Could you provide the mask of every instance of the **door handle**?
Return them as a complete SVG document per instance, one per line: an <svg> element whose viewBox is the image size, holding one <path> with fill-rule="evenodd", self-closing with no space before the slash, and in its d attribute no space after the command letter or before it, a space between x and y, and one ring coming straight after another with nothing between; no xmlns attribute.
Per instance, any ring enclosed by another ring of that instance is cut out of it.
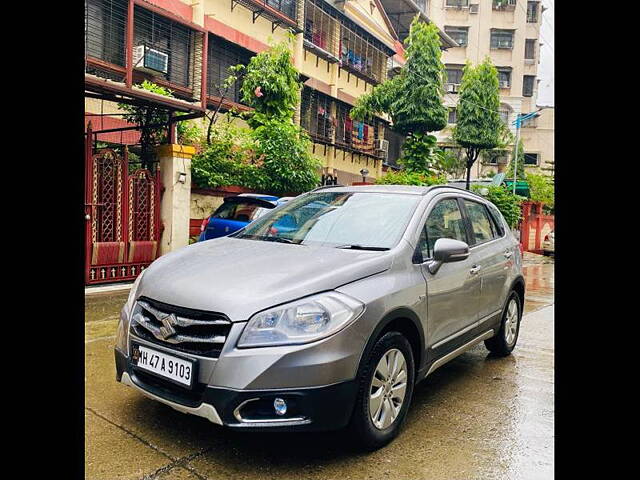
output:
<svg viewBox="0 0 640 480"><path fill-rule="evenodd" d="M470 269L470 273L472 274L476 274L480 271L481 267L480 265L475 265Z"/></svg>
<svg viewBox="0 0 640 480"><path fill-rule="evenodd" d="M511 258L511 257L513 254L513 252L509 251L505 251L504 254L505 258L507 259Z"/></svg>

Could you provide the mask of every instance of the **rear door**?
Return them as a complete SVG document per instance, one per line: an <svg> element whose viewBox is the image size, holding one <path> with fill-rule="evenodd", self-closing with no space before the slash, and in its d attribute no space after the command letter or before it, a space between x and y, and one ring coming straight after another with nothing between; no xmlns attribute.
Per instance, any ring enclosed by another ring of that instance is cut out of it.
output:
<svg viewBox="0 0 640 480"><path fill-rule="evenodd" d="M472 272L472 261L468 259L458 262L443 264L435 274L431 274L425 264L432 258L435 242L440 238L453 238L468 243L469 239L458 200L455 196L437 196L429 212L417 247L421 250L423 262L421 271L427 283L427 337L431 348L446 347L450 341L454 340L479 319L477 314L480 286L478 275Z"/></svg>
<svg viewBox="0 0 640 480"><path fill-rule="evenodd" d="M479 319L481 320L501 310L503 301L502 297L505 290L505 284L508 278L510 259L513 255L512 248L507 240L504 228L495 222L487 206L484 202L463 198L462 204L471 239L470 246L470 256L475 267L479 269L480 288L479 305Z"/></svg>

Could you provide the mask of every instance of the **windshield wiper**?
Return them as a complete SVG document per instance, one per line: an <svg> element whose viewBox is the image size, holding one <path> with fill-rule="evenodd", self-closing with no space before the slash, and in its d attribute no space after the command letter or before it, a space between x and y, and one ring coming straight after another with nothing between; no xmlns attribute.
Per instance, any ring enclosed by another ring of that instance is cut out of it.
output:
<svg viewBox="0 0 640 480"><path fill-rule="evenodd" d="M386 251L391 249L387 247L371 246L361 245L355 244L351 244L353 245L341 245L334 248L343 249L365 250L374 251Z"/></svg>

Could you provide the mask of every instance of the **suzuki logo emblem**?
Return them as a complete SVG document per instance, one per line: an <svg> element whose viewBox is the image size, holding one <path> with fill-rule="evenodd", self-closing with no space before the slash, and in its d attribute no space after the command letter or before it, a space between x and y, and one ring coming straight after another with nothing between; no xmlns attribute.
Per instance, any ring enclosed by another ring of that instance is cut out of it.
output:
<svg viewBox="0 0 640 480"><path fill-rule="evenodd" d="M170 314L159 319L163 325L159 330L160 335L161 335L163 340L166 340L172 336L177 332L174 327L177 323L177 319L174 314Z"/></svg>

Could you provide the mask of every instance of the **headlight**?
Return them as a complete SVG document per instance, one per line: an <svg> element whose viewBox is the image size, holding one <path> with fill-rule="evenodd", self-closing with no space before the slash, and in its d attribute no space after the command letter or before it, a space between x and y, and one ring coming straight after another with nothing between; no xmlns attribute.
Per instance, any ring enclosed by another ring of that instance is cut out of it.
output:
<svg viewBox="0 0 640 480"><path fill-rule="evenodd" d="M136 279L131 287L128 299L121 312L116 334L116 347L122 352L128 355L128 338L130 317L136 297L139 284L144 273L144 270Z"/></svg>
<svg viewBox="0 0 640 480"><path fill-rule="evenodd" d="M336 292L329 292L316 295L258 313L251 318L245 328L238 342L237 347L254 347L284 345L304 344L330 336L354 321L364 311L364 304L346 295Z"/></svg>

